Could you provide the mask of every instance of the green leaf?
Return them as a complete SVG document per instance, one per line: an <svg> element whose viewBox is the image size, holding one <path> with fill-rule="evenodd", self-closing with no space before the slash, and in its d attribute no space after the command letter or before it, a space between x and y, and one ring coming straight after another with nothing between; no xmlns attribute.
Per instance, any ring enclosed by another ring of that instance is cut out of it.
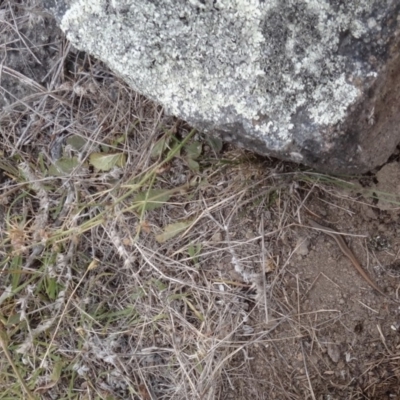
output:
<svg viewBox="0 0 400 400"><path fill-rule="evenodd" d="M190 220L189 221L179 222L171 224L166 226L163 233L156 235L156 239L159 243L163 243L172 238L178 235L182 232L186 230L192 223L194 221Z"/></svg>
<svg viewBox="0 0 400 400"><path fill-rule="evenodd" d="M193 258L197 257L199 254L202 248L202 245L200 244L195 244L191 243L189 246L188 251L190 257Z"/></svg>
<svg viewBox="0 0 400 400"><path fill-rule="evenodd" d="M189 144L188 144L185 146L184 147L185 150L187 155L187 158L194 160L195 160L201 155L202 151L202 143L200 142L193 142Z"/></svg>
<svg viewBox="0 0 400 400"><path fill-rule="evenodd" d="M100 144L100 149L102 154L107 154L111 151L111 147L109 145L105 144L101 143L103 144Z"/></svg>
<svg viewBox="0 0 400 400"><path fill-rule="evenodd" d="M163 153L166 147L167 139L166 135L165 137L164 135L161 139L156 142L151 150L151 157L156 158L160 157Z"/></svg>
<svg viewBox="0 0 400 400"><path fill-rule="evenodd" d="M168 159L172 157L172 155L179 157L181 153L182 146L180 141L175 137L171 137L170 139L171 139L168 147L169 149L169 150L166 156Z"/></svg>
<svg viewBox="0 0 400 400"><path fill-rule="evenodd" d="M155 286L156 286L157 290L161 291L165 290L168 286L164 283L157 279L153 278L152 278L150 282Z"/></svg>
<svg viewBox="0 0 400 400"><path fill-rule="evenodd" d="M186 160L189 167L192 171L198 172L199 170L199 163L193 159L191 158L187 158Z"/></svg>
<svg viewBox="0 0 400 400"><path fill-rule="evenodd" d="M201 251L202 247L201 243L197 244L195 244L191 243L188 248L188 253L191 258L193 263L196 264L198 263L198 257Z"/></svg>
<svg viewBox="0 0 400 400"><path fill-rule="evenodd" d="M54 383L58 382L61 376L61 371L62 373L64 366L65 368L65 361L59 360L58 360L54 363L51 376L52 383L53 381Z"/></svg>
<svg viewBox="0 0 400 400"><path fill-rule="evenodd" d="M101 171L110 171L114 167L124 167L126 163L126 154L122 153L92 153L89 158L89 162L97 169Z"/></svg>
<svg viewBox="0 0 400 400"><path fill-rule="evenodd" d="M137 289L136 287L130 295L133 301L141 299L146 297L146 293L143 288L138 287Z"/></svg>
<svg viewBox="0 0 400 400"><path fill-rule="evenodd" d="M86 145L87 141L86 139L80 136L76 135L71 135L73 136L69 136L66 140L67 145L69 145L78 151L82 150L82 148Z"/></svg>
<svg viewBox="0 0 400 400"><path fill-rule="evenodd" d="M21 320L21 313L17 313L10 315L7 321L6 326L8 327L12 327L13 325L17 325Z"/></svg>
<svg viewBox="0 0 400 400"><path fill-rule="evenodd" d="M55 300L57 296L59 290L57 282L54 278L47 278L46 287L45 285L47 295L51 300Z"/></svg>
<svg viewBox="0 0 400 400"><path fill-rule="evenodd" d="M147 191L137 194L134 200L134 203L138 203L139 208L139 212L146 211L150 211L158 208L163 206L170 198L172 193L171 190L157 189L152 189Z"/></svg>
<svg viewBox="0 0 400 400"><path fill-rule="evenodd" d="M43 153L39 153L38 159L38 163L40 170L44 176L47 170L47 166L44 160L44 156Z"/></svg>
<svg viewBox="0 0 400 400"><path fill-rule="evenodd" d="M73 170L79 166L79 162L77 158L77 157L68 158L64 157L63 157L58 160L52 165L49 167L48 172L50 176L62 176L72 174Z"/></svg>
<svg viewBox="0 0 400 400"><path fill-rule="evenodd" d="M214 153L218 153L222 150L223 144L222 140L216 137L207 137L207 142L211 148L212 149L216 152Z"/></svg>
<svg viewBox="0 0 400 400"><path fill-rule="evenodd" d="M11 268L9 269L15 270L19 270L17 269L21 268L22 262L22 257L20 254L16 254L15 257L12 258L11 263ZM11 283L12 289L14 292L18 286L20 282L21 276L21 274L17 273L16 274L12 274Z"/></svg>

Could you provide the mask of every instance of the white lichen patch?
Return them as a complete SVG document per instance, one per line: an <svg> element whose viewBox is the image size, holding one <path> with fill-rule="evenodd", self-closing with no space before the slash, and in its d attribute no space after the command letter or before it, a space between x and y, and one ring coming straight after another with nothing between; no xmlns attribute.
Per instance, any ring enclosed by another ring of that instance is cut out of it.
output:
<svg viewBox="0 0 400 400"><path fill-rule="evenodd" d="M163 104L169 112L188 120L207 121L208 127L239 122L264 140L269 148L282 149L293 140L294 125L292 119L300 107L307 108L310 121L322 125L332 125L344 120L349 107L360 95L359 90L345 78L349 74L360 76L365 68L370 72L365 65L354 65L355 71L346 70L346 59L337 54L341 33L347 31L359 40L372 23L362 19L378 0L361 0L355 3L334 6L326 0L294 0L289 3L277 1L237 0L200 1L168 0L161 2L122 0L72 0L72 4L63 17L61 26L74 45L95 55L104 61L136 89ZM259 114L267 115L268 119L255 126L250 122L257 119Z"/></svg>
<svg viewBox="0 0 400 400"><path fill-rule="evenodd" d="M313 121L321 125L327 125L332 123L339 122L346 116L346 109L340 105L345 104L350 104L354 102L359 95L359 91L354 86L347 83L343 73L339 78L334 81L330 82L323 86L321 84L313 94L313 98L315 106L309 107L309 111Z"/></svg>

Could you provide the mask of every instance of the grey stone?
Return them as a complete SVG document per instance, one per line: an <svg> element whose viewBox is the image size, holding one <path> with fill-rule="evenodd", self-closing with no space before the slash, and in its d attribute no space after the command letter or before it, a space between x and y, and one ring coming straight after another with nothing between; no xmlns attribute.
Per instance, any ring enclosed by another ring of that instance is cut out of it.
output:
<svg viewBox="0 0 400 400"><path fill-rule="evenodd" d="M398 20L400 0L265 0L43 0L46 8L54 14L67 37L76 47L100 58L135 89L163 105L168 112L186 120L197 128L260 153L302 163L324 171L336 173L361 173L384 163L400 141L399 84L400 61Z"/></svg>

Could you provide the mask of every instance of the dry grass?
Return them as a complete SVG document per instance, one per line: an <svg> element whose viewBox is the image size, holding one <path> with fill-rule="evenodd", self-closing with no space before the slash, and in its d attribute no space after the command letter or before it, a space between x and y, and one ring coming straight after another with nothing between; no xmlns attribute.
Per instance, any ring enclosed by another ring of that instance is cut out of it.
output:
<svg viewBox="0 0 400 400"><path fill-rule="evenodd" d="M24 7L4 2L0 8L1 36L8 38L1 49L6 60L0 71L7 83L0 87L4 105L0 115L0 339L5 357L0 360L0 399L185 399L248 398L252 386L256 398L317 398L318 385L310 372L309 341L304 348L304 337L315 339L315 321L300 312L300 302L305 293L304 282L287 270L296 249L285 244L295 239L294 228L302 223L302 213L306 202L318 190L342 196L321 180L329 178L317 174L297 172L287 164L266 160L206 138L183 123L164 115L160 107L136 94L100 63L76 51L63 39L51 45L49 51L55 54L51 67L43 73L41 83L12 66L9 57L16 51L27 57L36 70L40 49L31 42L26 29L39 29L43 19L29 4ZM286 356L268 353L278 341L299 343L304 367L296 387L292 387L293 373L280 366ZM257 378L251 361L255 351L261 354L268 370L268 385ZM288 295L285 288L290 279L296 279L297 289ZM385 363L395 362L392 353Z"/></svg>

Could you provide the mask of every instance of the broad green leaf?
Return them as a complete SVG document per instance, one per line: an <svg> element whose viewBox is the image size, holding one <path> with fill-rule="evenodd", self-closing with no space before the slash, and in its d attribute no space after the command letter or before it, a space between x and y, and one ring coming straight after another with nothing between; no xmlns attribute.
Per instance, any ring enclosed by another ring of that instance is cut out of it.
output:
<svg viewBox="0 0 400 400"><path fill-rule="evenodd" d="M134 200L134 203L138 203L139 208L139 212L146 211L150 211L156 209L160 207L170 199L172 192L171 190L157 189L153 189L137 194Z"/></svg>
<svg viewBox="0 0 400 400"><path fill-rule="evenodd" d="M184 148L186 152L187 156L187 158L194 160L195 160L201 155L202 149L202 143L198 142L192 142L192 143L185 145Z"/></svg>
<svg viewBox="0 0 400 400"><path fill-rule="evenodd" d="M66 140L66 143L75 149L79 151L86 145L87 141L86 139L80 136L76 135L71 135L73 136L69 136Z"/></svg>
<svg viewBox="0 0 400 400"><path fill-rule="evenodd" d="M10 327L17 324L21 321L21 313L16 313L11 315L10 315L5 326Z"/></svg>
<svg viewBox="0 0 400 400"><path fill-rule="evenodd" d="M89 158L89 162L97 169L101 171L110 171L114 167L124 167L126 163L126 154L122 153L92 153Z"/></svg>
<svg viewBox="0 0 400 400"><path fill-rule="evenodd" d="M156 239L159 243L163 243L172 238L178 235L182 232L186 230L192 223L194 221L190 220L189 221L181 222L174 223L166 226L163 233L156 235Z"/></svg>
<svg viewBox="0 0 400 400"><path fill-rule="evenodd" d="M62 157L53 164L55 165L51 165L48 170L49 175L54 176L62 176L71 174L75 168L79 166L79 162L77 158L77 157L68 158L64 157Z"/></svg>
<svg viewBox="0 0 400 400"><path fill-rule="evenodd" d="M153 278L151 280L151 284L152 284L160 291L161 291L165 290L168 286L164 283L157 279Z"/></svg>
<svg viewBox="0 0 400 400"><path fill-rule="evenodd" d="M199 243L200 244L195 244L191 243L188 248L188 252L190 257L191 257L193 263L196 264L198 263L198 257L201 251L202 247L203 246Z"/></svg>
<svg viewBox="0 0 400 400"><path fill-rule="evenodd" d="M151 157L156 158L160 157L164 151L166 146L167 138L168 137L164 136L162 138L157 141L154 145L151 150Z"/></svg>
<svg viewBox="0 0 400 400"><path fill-rule="evenodd" d="M101 143L103 144L100 144L101 155L102 154L107 154L111 151L111 147L108 145Z"/></svg>
<svg viewBox="0 0 400 400"><path fill-rule="evenodd" d="M210 146L215 152L215 153L219 153L222 150L223 144L222 140L216 137L207 137L207 142Z"/></svg>
<svg viewBox="0 0 400 400"><path fill-rule="evenodd" d="M130 295L133 301L146 297L146 293L143 288L138 287L133 290L133 291Z"/></svg>
<svg viewBox="0 0 400 400"><path fill-rule="evenodd" d="M54 363L51 376L52 383L53 382L57 383L61 376L61 372L62 372L65 365L65 361L59 360L58 360Z"/></svg>
<svg viewBox="0 0 400 400"><path fill-rule="evenodd" d="M46 287L45 285L46 292L50 300L55 300L59 291L58 289L59 289L57 282L54 278L47 278L46 283Z"/></svg>
<svg viewBox="0 0 400 400"><path fill-rule="evenodd" d="M198 172L199 170L199 163L193 159L191 158L187 158L186 160L189 167L192 171Z"/></svg>
<svg viewBox="0 0 400 400"><path fill-rule="evenodd" d="M170 158L173 155L178 158L181 154L182 146L181 148L181 143L176 137L172 137L170 138L169 147L168 145L169 150L166 156L166 158Z"/></svg>
<svg viewBox="0 0 400 400"><path fill-rule="evenodd" d="M195 244L191 243L188 248L189 257L194 258L199 255L200 252L202 248L202 244Z"/></svg>

